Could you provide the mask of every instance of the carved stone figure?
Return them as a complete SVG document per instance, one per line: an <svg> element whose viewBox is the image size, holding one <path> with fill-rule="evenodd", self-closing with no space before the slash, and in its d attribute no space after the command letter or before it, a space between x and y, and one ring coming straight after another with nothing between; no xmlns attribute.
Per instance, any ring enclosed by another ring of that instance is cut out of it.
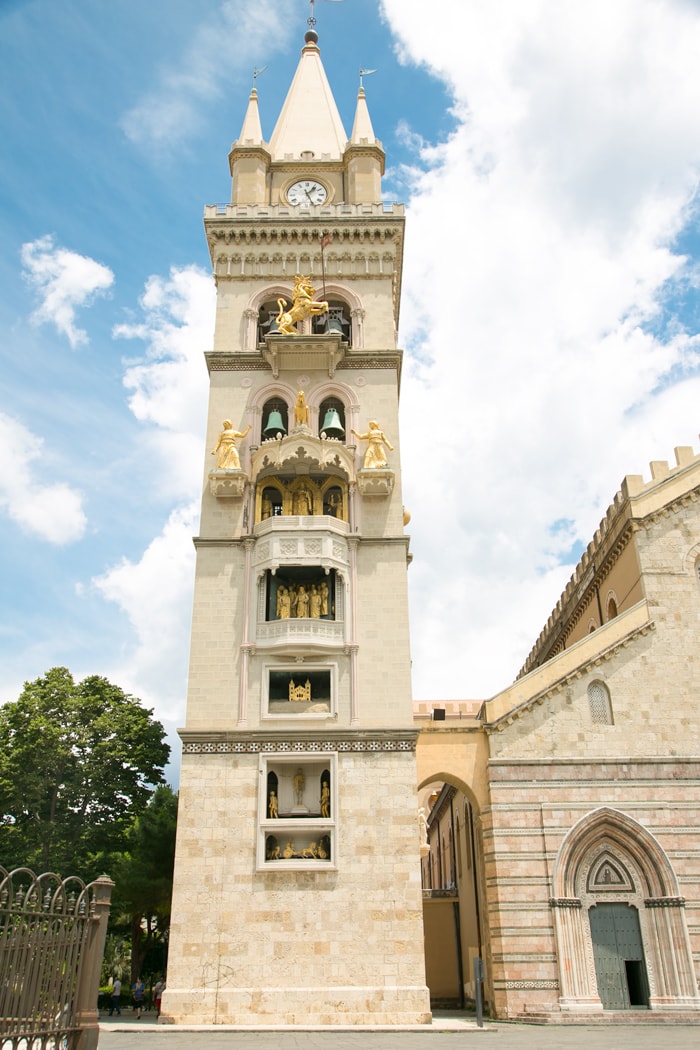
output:
<svg viewBox="0 0 700 1050"><path fill-rule="evenodd" d="M277 592L276 611L278 619L286 619L290 618L291 612L292 597L288 588L284 585L279 585Z"/></svg>
<svg viewBox="0 0 700 1050"><path fill-rule="evenodd" d="M312 515L313 511L313 498L312 494L306 486L301 486L293 493L292 502L292 513L302 515Z"/></svg>
<svg viewBox="0 0 700 1050"><path fill-rule="evenodd" d="M309 594L304 585L299 585L296 597L296 618L305 618L309 616Z"/></svg>
<svg viewBox="0 0 700 1050"><path fill-rule="evenodd" d="M223 420L223 428L219 436L217 445L210 453L217 456L217 469L224 470L234 469L241 470L240 460L236 445L236 440L244 438L251 428L249 424L243 432L236 431L233 427L231 420Z"/></svg>
<svg viewBox="0 0 700 1050"><path fill-rule="evenodd" d="M298 334L295 326L298 321L304 320L311 316L320 315L328 311L328 303L324 301L315 301L314 297L316 293L308 277L303 275L296 275L293 293L293 300L291 308L286 312L287 300L283 298L278 298L279 313L276 318L279 334L284 335L294 335Z"/></svg>
<svg viewBox="0 0 700 1050"><path fill-rule="evenodd" d="M322 786L320 801L321 817L330 818L330 791L328 783L324 782Z"/></svg>
<svg viewBox="0 0 700 1050"><path fill-rule="evenodd" d="M384 446L393 452L393 447L387 439L376 421L369 421L369 429L367 433L360 434L352 430L353 435L359 439L368 441L368 446L366 450L363 465L365 469L382 468L388 466L384 450Z"/></svg>
<svg viewBox="0 0 700 1050"><path fill-rule="evenodd" d="M300 767L295 774L292 781L293 786L296 805L302 805L305 783L305 775Z"/></svg>

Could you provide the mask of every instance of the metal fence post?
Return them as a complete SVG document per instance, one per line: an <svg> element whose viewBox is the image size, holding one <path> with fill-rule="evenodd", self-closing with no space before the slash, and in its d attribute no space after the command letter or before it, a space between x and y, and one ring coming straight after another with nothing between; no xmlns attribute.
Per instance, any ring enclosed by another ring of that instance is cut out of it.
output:
<svg viewBox="0 0 700 1050"><path fill-rule="evenodd" d="M89 935L84 954L81 959L80 971L76 999L76 1025L79 1029L75 1044L75 1050L96 1050L99 1036L99 1014L97 1009L101 969L106 937L112 891L115 884L104 874L91 884L92 895Z"/></svg>

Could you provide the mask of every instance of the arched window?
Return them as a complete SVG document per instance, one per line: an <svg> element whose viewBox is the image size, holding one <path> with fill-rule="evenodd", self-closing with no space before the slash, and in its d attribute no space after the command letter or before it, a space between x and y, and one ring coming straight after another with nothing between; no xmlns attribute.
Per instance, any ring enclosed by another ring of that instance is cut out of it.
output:
<svg viewBox="0 0 700 1050"><path fill-rule="evenodd" d="M338 299L333 299L329 301L328 313L314 318L312 322L312 334L325 334L338 333L350 346L352 341L352 330L350 308L346 303Z"/></svg>
<svg viewBox="0 0 700 1050"><path fill-rule="evenodd" d="M319 409L318 424L319 436L324 433L330 438L335 438L344 442L346 435L345 405L338 397L329 397L321 402Z"/></svg>
<svg viewBox="0 0 700 1050"><path fill-rule="evenodd" d="M614 596L610 595L607 602L607 620L610 621L618 615L618 609L616 600Z"/></svg>
<svg viewBox="0 0 700 1050"><path fill-rule="evenodd" d="M611 701L610 695L606 685L598 680L589 684L587 692L590 707L591 717L594 724L601 724L610 725L614 724Z"/></svg>
<svg viewBox="0 0 700 1050"><path fill-rule="evenodd" d="M270 399L264 404L262 412L262 424L261 441L274 439L279 435L283 437L288 433L288 406L282 398L276 397Z"/></svg>

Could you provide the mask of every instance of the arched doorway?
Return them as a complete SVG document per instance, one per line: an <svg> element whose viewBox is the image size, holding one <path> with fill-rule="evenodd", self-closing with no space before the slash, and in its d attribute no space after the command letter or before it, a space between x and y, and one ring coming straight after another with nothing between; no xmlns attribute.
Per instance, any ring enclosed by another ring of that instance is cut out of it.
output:
<svg viewBox="0 0 700 1050"><path fill-rule="evenodd" d="M582 1012L616 1009L697 1009L700 1005L684 908L675 873L661 845L643 826L623 812L603 806L581 819L568 833L560 847L554 867L552 907L558 958L562 1010Z"/></svg>
<svg viewBox="0 0 700 1050"><path fill-rule="evenodd" d="M462 1008L473 1005L476 995L474 979L474 958L483 958L485 936L482 928L483 904L483 859L480 813L475 797L457 778L449 777L420 785L419 806L424 821L421 867L426 975L433 1008L448 1007Z"/></svg>

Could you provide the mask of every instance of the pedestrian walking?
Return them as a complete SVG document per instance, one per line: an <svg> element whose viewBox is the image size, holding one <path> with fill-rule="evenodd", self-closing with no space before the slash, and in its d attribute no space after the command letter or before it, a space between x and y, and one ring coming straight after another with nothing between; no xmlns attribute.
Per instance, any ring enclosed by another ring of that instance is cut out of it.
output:
<svg viewBox="0 0 700 1050"><path fill-rule="evenodd" d="M140 1019L142 1009L144 1004L145 990L145 986L140 976L138 976L132 987L132 992L134 1008L136 1012L136 1018Z"/></svg>
<svg viewBox="0 0 700 1050"><path fill-rule="evenodd" d="M119 1016L121 1015L120 1002L122 983L118 977L113 980L110 1002L109 1016L112 1016L115 1012Z"/></svg>

